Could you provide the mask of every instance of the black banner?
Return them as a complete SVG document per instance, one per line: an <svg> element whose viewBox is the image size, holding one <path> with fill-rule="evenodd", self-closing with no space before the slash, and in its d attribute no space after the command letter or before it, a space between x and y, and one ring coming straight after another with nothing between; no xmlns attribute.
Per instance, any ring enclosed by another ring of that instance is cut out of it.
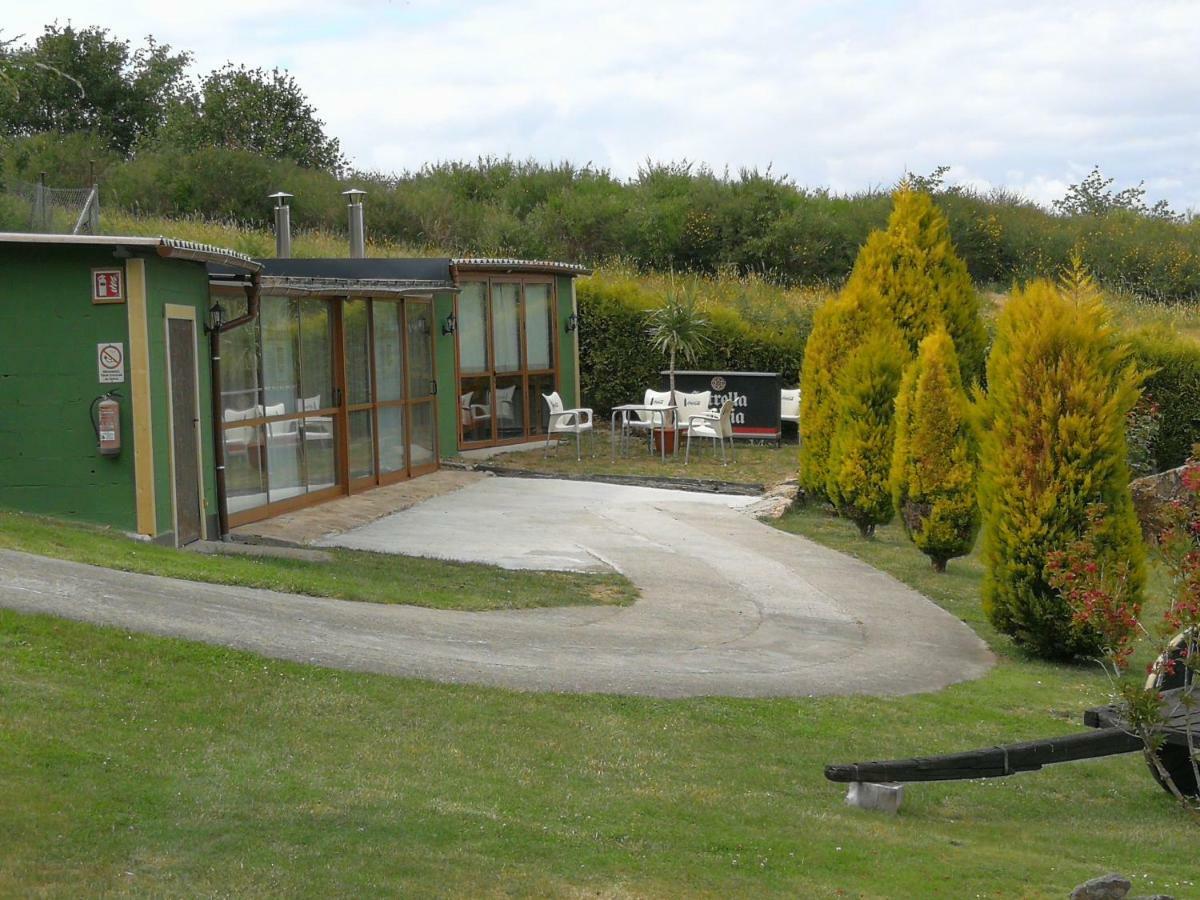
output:
<svg viewBox="0 0 1200 900"><path fill-rule="evenodd" d="M676 390L689 393L711 391L710 405L713 411L719 410L725 399L733 401L733 430L736 437L779 440L781 423L781 381L779 373L675 371ZM661 373L661 389L665 391L669 386L669 372Z"/></svg>

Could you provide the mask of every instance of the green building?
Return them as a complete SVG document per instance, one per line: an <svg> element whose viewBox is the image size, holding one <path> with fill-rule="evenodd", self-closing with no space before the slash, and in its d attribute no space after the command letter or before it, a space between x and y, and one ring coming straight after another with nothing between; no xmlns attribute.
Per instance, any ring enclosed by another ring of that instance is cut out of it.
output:
<svg viewBox="0 0 1200 900"><path fill-rule="evenodd" d="M579 403L579 373L574 278L587 270L565 263L494 259L251 259L230 251L160 238L0 234L0 267L18 301L0 305L0 506L100 523L175 544L216 537L236 525L423 474L464 450L538 440L546 426L545 394L557 389L568 407ZM119 403L119 424L111 432L105 418Z"/></svg>

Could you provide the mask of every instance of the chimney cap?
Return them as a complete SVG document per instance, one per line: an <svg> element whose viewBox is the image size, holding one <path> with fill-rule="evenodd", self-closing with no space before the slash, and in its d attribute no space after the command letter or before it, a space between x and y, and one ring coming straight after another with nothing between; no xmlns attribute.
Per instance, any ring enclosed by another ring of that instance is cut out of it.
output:
<svg viewBox="0 0 1200 900"><path fill-rule="evenodd" d="M347 196L350 200L350 202L356 202L359 197L366 195L366 191L355 188L352 188L345 191L341 192L343 196Z"/></svg>
<svg viewBox="0 0 1200 900"><path fill-rule="evenodd" d="M295 195L282 191L280 191L267 196L270 199L274 199L278 201L282 204L285 199L293 197Z"/></svg>

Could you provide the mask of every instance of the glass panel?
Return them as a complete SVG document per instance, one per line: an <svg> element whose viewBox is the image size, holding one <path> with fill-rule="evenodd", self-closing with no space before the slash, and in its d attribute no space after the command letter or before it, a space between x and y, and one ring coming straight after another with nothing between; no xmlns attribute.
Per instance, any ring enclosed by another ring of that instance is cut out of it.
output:
<svg viewBox="0 0 1200 900"><path fill-rule="evenodd" d="M524 436L525 406L521 376L498 377L496 378L495 411L497 426L497 439L503 439Z"/></svg>
<svg viewBox="0 0 1200 900"><path fill-rule="evenodd" d="M531 410L531 433L538 434L545 434L548 421L548 406L544 398L555 390L554 378L553 374L543 374L541 375L530 375L528 379Z"/></svg>
<svg viewBox="0 0 1200 900"><path fill-rule="evenodd" d="M259 393L258 324L257 320L222 334L221 342L221 357L222 404L227 420L244 418L243 412L254 410L261 401ZM246 313L246 301L244 297L228 297L224 295L213 295L226 311L228 320Z"/></svg>
<svg viewBox="0 0 1200 900"><path fill-rule="evenodd" d="M492 435L492 411L490 387L490 377L479 377L463 378L460 383L459 398L459 408L460 424L463 440L467 442L490 440Z"/></svg>
<svg viewBox="0 0 1200 900"><path fill-rule="evenodd" d="M372 411L368 409L349 413L350 434L349 465L351 479L375 475L374 460L374 449L372 435Z"/></svg>
<svg viewBox="0 0 1200 900"><path fill-rule="evenodd" d="M224 429L226 479L227 511L232 513L267 505L267 475L262 452L264 445L264 430L262 426L237 426Z"/></svg>
<svg viewBox="0 0 1200 900"><path fill-rule="evenodd" d="M299 300L292 298L263 296L261 300L262 359L265 403L268 408L281 407L278 412L266 414L286 414L298 411L300 362L299 343Z"/></svg>
<svg viewBox="0 0 1200 900"><path fill-rule="evenodd" d="M380 456L380 473L403 471L406 467L406 450L403 424L404 408L399 406L383 407L378 408Z"/></svg>
<svg viewBox="0 0 1200 900"><path fill-rule="evenodd" d="M299 419L267 423L267 457L269 481L269 498L272 503L298 496L306 491L302 476L302 448L299 432Z"/></svg>
<svg viewBox="0 0 1200 900"><path fill-rule="evenodd" d="M401 308L399 303L375 300L373 304L373 325L377 402L398 400L403 398L401 344Z"/></svg>
<svg viewBox="0 0 1200 900"><path fill-rule="evenodd" d="M332 319L329 302L306 298L300 300L301 360L301 411L311 411L333 406L332 377L332 360L333 352Z"/></svg>
<svg viewBox="0 0 1200 900"><path fill-rule="evenodd" d="M489 362L487 338L486 285L480 282L468 282L463 284L458 300L457 329L460 371L464 373L475 373L489 371Z"/></svg>
<svg viewBox="0 0 1200 900"><path fill-rule="evenodd" d="M371 402L370 348L368 318L368 301L360 299L345 301L343 316L348 402L353 404Z"/></svg>
<svg viewBox="0 0 1200 900"><path fill-rule="evenodd" d="M307 488L309 492L322 490L337 484L337 445L335 424L336 416L311 416L302 421L302 430L304 441L304 452L307 474Z"/></svg>
<svg viewBox="0 0 1200 900"><path fill-rule="evenodd" d="M526 312L527 370L552 369L552 358L553 312L551 304L551 290L549 284L527 284L525 288Z"/></svg>
<svg viewBox="0 0 1200 900"><path fill-rule="evenodd" d="M432 464L436 459L436 440L434 424L434 404L429 402L410 405L411 450L411 463L414 468Z"/></svg>
<svg viewBox="0 0 1200 900"><path fill-rule="evenodd" d="M410 399L432 396L434 375L432 349L432 313L431 304L427 302L410 300L405 303L406 309L408 352L408 387Z"/></svg>
<svg viewBox="0 0 1200 900"><path fill-rule="evenodd" d="M495 372L517 371L521 368L520 349L520 285L515 283L493 283L492 288L493 339L495 358Z"/></svg>

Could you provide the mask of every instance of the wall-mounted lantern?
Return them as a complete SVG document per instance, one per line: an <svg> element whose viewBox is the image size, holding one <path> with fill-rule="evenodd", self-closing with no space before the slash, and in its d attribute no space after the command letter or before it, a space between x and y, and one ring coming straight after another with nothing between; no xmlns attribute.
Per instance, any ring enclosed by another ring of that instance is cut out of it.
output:
<svg viewBox="0 0 1200 900"><path fill-rule="evenodd" d="M565 329L567 333L571 333L577 331L579 323L579 316L573 313L566 318Z"/></svg>
<svg viewBox="0 0 1200 900"><path fill-rule="evenodd" d="M225 321L225 310L218 301L215 301L209 312L209 321L205 331L210 332L220 331Z"/></svg>
<svg viewBox="0 0 1200 900"><path fill-rule="evenodd" d="M453 335L456 331L456 317L452 311L445 319L442 325L442 335Z"/></svg>

